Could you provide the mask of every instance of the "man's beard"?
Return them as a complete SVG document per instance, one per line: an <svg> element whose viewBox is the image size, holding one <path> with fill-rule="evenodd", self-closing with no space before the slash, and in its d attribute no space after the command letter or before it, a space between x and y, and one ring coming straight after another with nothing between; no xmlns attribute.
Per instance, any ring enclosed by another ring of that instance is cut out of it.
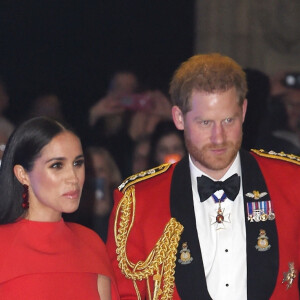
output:
<svg viewBox="0 0 300 300"><path fill-rule="evenodd" d="M188 151L191 156L196 162L196 163L201 165L207 169L216 171L223 170L230 166L234 160L241 146L242 140L242 134L240 137L235 143L231 142L226 142L222 144L218 145L211 144L207 144L200 148L193 144L189 138L185 133L185 139L186 147ZM225 149L226 147L226 153L218 155L217 154L213 154L211 150Z"/></svg>

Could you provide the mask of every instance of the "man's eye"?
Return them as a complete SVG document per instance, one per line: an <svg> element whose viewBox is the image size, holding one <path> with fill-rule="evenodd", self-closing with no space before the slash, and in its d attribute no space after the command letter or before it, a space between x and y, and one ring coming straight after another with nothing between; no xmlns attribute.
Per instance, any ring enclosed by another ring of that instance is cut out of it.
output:
<svg viewBox="0 0 300 300"><path fill-rule="evenodd" d="M208 126L210 123L210 121L208 120L205 120L201 121L201 124L204 126Z"/></svg>
<svg viewBox="0 0 300 300"><path fill-rule="evenodd" d="M233 122L233 118L227 118L223 121L227 124L229 124Z"/></svg>

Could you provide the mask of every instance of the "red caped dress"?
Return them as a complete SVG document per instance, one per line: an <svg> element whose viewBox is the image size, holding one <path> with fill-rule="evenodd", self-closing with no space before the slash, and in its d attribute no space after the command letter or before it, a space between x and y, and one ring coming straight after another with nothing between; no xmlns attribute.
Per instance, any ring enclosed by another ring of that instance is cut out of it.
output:
<svg viewBox="0 0 300 300"><path fill-rule="evenodd" d="M7 300L31 300L35 299L42 300L65 300L69 299L76 300L89 300L100 299L97 287L97 280L98 274L104 275L110 278L112 299L119 299L109 259L104 244L97 234L91 230L78 224L64 222L62 218L59 222L39 222L22 219L14 223L0 226L0 300Z"/></svg>

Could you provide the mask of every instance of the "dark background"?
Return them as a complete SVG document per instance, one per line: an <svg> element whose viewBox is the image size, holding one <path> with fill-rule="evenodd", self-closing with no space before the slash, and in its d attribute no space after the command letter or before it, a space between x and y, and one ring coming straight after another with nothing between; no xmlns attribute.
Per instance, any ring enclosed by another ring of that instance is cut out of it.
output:
<svg viewBox="0 0 300 300"><path fill-rule="evenodd" d="M80 129L85 119L85 113L90 105L105 94L109 80L114 71L121 69L127 69L135 71L143 83L150 88L159 88L166 92L171 75L180 63L193 54L194 28L194 1L186 0L159 1L155 0L149 1L134 0L130 1L64 1L0 0L0 73L6 82L11 101L11 105L7 115L16 124L26 114L32 100L37 94L43 91L55 91L63 102L63 109L67 119L75 128Z"/></svg>

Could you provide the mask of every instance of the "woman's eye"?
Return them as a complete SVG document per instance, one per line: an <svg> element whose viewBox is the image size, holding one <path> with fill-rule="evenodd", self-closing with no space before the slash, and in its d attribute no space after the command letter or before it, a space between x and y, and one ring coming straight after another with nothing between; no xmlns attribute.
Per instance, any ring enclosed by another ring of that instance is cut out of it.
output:
<svg viewBox="0 0 300 300"><path fill-rule="evenodd" d="M61 169L62 167L63 166L61 162L57 162L53 164L49 167L52 168L57 169Z"/></svg>
<svg viewBox="0 0 300 300"><path fill-rule="evenodd" d="M84 165L84 159L79 159L81 160L78 160L74 162L74 166L80 167L80 166Z"/></svg>

